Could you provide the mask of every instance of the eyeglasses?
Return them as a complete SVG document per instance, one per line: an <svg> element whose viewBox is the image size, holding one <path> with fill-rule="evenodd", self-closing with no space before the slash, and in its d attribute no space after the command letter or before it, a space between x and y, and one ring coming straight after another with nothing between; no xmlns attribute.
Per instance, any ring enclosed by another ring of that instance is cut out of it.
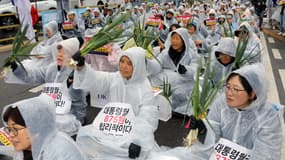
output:
<svg viewBox="0 0 285 160"><path fill-rule="evenodd" d="M226 92L231 91L232 94L235 95L236 95L240 92L244 91L246 90L235 88L236 87L232 87L228 85L227 86L226 84L225 89Z"/></svg>
<svg viewBox="0 0 285 160"><path fill-rule="evenodd" d="M2 128L4 129L4 131L8 134L13 133L14 136L17 136L18 135L18 131L26 128L27 127L21 128L7 127Z"/></svg>

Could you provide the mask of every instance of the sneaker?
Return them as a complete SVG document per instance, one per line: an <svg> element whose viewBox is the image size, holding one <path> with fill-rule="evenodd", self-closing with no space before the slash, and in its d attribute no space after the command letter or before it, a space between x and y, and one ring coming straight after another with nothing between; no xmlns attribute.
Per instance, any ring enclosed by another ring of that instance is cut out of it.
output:
<svg viewBox="0 0 285 160"><path fill-rule="evenodd" d="M282 35L283 33L284 32L279 32L278 35Z"/></svg>

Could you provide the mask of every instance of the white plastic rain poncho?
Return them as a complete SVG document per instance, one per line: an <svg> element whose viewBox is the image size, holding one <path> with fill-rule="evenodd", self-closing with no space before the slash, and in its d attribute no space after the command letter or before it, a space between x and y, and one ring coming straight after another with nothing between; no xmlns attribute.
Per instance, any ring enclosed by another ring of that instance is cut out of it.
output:
<svg viewBox="0 0 285 160"><path fill-rule="evenodd" d="M112 140L113 141L99 137L98 138L98 133L94 133L94 126L92 125L85 126L80 129L77 138L77 142L90 159L103 159L107 160L124 159L128 159L128 148L131 143L136 143L142 147L142 151L138 159L145 159L145 158L151 150L157 150L158 148L153 134L157 127L158 123L158 111L156 106L152 105L154 95L152 91L150 83L146 76L147 76L145 61L145 50L138 47L134 47L122 52L122 56L127 56L132 61L133 71L131 78L127 80L122 77L119 71L115 73L96 71L86 64L82 70L76 70L74 78L74 87L80 89L108 94L107 99L108 102L118 102L131 104L135 114L135 124L132 137L128 139Z"/></svg>
<svg viewBox="0 0 285 160"><path fill-rule="evenodd" d="M206 37L206 41L209 47L212 47L218 44L220 40L221 37L218 33L216 28L211 28L207 30L208 32L208 36Z"/></svg>
<svg viewBox="0 0 285 160"><path fill-rule="evenodd" d="M71 105L71 113L73 114L58 115L57 120L57 124L60 130L69 134L70 135L74 135L78 130L80 126L80 122L83 123L86 116L86 109L87 105L86 100L86 94L84 91L72 88L72 87L67 88L66 81L72 71L73 70L67 67L62 67L59 71L56 61L46 67L30 68L26 68L27 74L24 70L19 64L17 68L13 73L13 75L20 79L28 84L37 85L45 83L62 83L62 87L65 94L69 95L72 102ZM62 41L58 43L63 46L65 54L73 55L79 48L79 42L76 37Z"/></svg>
<svg viewBox="0 0 285 160"><path fill-rule="evenodd" d="M190 38L194 41L194 43L197 41L202 41L201 45L200 46L196 46L197 48L198 53L203 54L208 53L209 49L209 47L204 36L200 33L198 23L197 21L192 21L191 24L192 25L195 27L195 32L192 34L190 34Z"/></svg>
<svg viewBox="0 0 285 160"><path fill-rule="evenodd" d="M274 108L272 104L267 101L267 84L265 75L266 75L265 71L263 67L260 63L249 65L245 66L238 70L233 72L236 73L244 77L249 83L253 90L256 94L257 98L253 101L242 111L228 106L224 95L220 97L211 105L210 110L208 117L209 121L215 132L216 142L221 138L225 138L246 148L251 150L251 155L250 159L255 160L265 160L274 159L279 160L281 157L281 147L282 141L281 128L281 124L279 115L279 111ZM204 159L208 159L206 152L199 152L204 155ZM212 135L207 134L207 138ZM212 147L212 151L214 150Z"/></svg>
<svg viewBox="0 0 285 160"><path fill-rule="evenodd" d="M244 53L244 57L250 57L250 59L247 63L249 64L261 62L261 43L259 39L253 31L251 25L247 22L243 22L239 27L238 31L241 27L245 27L248 32L248 43ZM237 38L236 44L238 45L238 40Z"/></svg>
<svg viewBox="0 0 285 160"><path fill-rule="evenodd" d="M32 56L31 59L24 60L23 62L22 62L24 66L28 68L31 67L37 68L38 67L46 66L55 61L56 59L56 43L62 41L62 38L59 32L58 31L58 25L56 21L50 21L49 23L44 26L45 31L46 30L49 30L52 34L53 35L49 38L50 37L45 37L45 39L41 42L34 48L33 49L30 54L33 55L38 55L36 56Z"/></svg>
<svg viewBox="0 0 285 160"><path fill-rule="evenodd" d="M225 54L234 58L235 56L236 49L236 45L233 39L234 38L225 37L227 38L222 38L219 43L218 46L213 48L214 51L212 57L211 69L213 69L215 73L214 80L213 78L213 83L216 84L221 80L226 78L229 73L231 72L233 63L226 65L226 66L221 63L220 62L217 58L216 55L216 53L221 53Z"/></svg>
<svg viewBox="0 0 285 160"><path fill-rule="evenodd" d="M84 156L72 139L65 134L57 131L55 121L55 107L51 100L48 96L44 95L40 95L39 97L32 98L20 101L5 107L3 111L2 117L8 107L17 107L19 110L24 120L29 133L29 137L31 141L31 149L33 160L53 160L57 159L66 160L84 160L85 158ZM14 152L14 160L23 160L23 152Z"/></svg>
<svg viewBox="0 0 285 160"><path fill-rule="evenodd" d="M169 50L171 46L170 45L158 56L159 62L160 60L161 65L154 60L147 62L149 70L153 73L150 77L152 84L156 86L162 86L163 80L168 79L168 81L171 85L172 91L172 103L173 111L184 114L189 114L192 109L187 107L187 103L189 98L190 91L192 90L194 82L194 78L197 67L197 54L191 51L189 47L189 35L187 30L183 28L179 28L171 32L170 35L174 33L179 34L183 41L185 46L185 50L181 58L176 66L170 56ZM178 74L178 68L180 64L185 66L186 70L187 70L185 74ZM169 37L167 41L172 40ZM165 43L170 44L170 41Z"/></svg>

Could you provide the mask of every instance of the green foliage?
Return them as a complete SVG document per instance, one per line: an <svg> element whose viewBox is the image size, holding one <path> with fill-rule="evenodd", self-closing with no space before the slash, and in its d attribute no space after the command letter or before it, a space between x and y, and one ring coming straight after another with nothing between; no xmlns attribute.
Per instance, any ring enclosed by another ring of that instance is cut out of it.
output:
<svg viewBox="0 0 285 160"><path fill-rule="evenodd" d="M248 38L248 35L245 39L239 38L239 39L236 51L235 60L233 64L233 69L235 69L239 68L248 63L258 56L259 54L260 53L256 53L255 55L252 55L253 51L255 50L258 45L257 43L256 46L255 45L247 56L246 57L245 53L248 43L249 36ZM244 34L242 30L240 34Z"/></svg>
<svg viewBox="0 0 285 160"><path fill-rule="evenodd" d="M34 56L38 56L36 55L30 55L30 53L32 50L39 42L35 43L32 43L32 40L28 40L28 42L25 37L26 34L29 26L27 24L22 30L22 27L19 27L19 29L17 33L13 42L12 49L10 56L4 60L4 64L8 64L7 63L16 61L18 63L25 69L22 63L21 64L21 59L27 57Z"/></svg>
<svg viewBox="0 0 285 160"><path fill-rule="evenodd" d="M130 18L130 14L128 13L124 13L119 17L111 21L113 22L105 25L98 33L94 35L84 48L81 50L81 54L82 56L86 56L90 51L95 50L107 44L112 42L116 42L118 39L122 38L121 36L124 31L124 29L118 26L121 24L129 18Z"/></svg>
<svg viewBox="0 0 285 160"><path fill-rule="evenodd" d="M189 100L188 105L192 104L193 110L193 115L194 115L196 119L206 118L207 116L207 112L209 107L212 103L216 96L218 92L222 87L224 83L224 79L220 80L217 84L213 84L212 82L214 77L216 73L215 68L211 68L211 62L209 59L206 63L204 69L202 65L202 60L200 59L196 73L194 86ZM206 70L204 72L203 81L200 87L200 77L202 70ZM209 55L210 57L210 53L209 51Z"/></svg>
<svg viewBox="0 0 285 160"><path fill-rule="evenodd" d="M150 50L151 44L151 43L159 38L158 33L156 32L154 27L148 27L148 29L145 29L145 21L142 22L138 21L135 24L135 26L133 34L133 38L136 44L136 46L146 49L148 53L150 53L152 57L160 63L156 56L152 53L151 48ZM142 19L145 19L145 15L144 18Z"/></svg>

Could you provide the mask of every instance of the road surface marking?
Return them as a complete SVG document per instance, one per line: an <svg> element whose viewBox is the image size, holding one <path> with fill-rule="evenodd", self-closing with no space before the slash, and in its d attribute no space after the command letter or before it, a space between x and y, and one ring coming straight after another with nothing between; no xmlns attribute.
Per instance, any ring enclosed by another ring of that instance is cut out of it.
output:
<svg viewBox="0 0 285 160"><path fill-rule="evenodd" d="M281 55L279 51L279 49L272 49L272 52L275 59L277 59L281 60L282 59Z"/></svg>
<svg viewBox="0 0 285 160"><path fill-rule="evenodd" d="M36 87L30 89L29 92L34 93L35 93L39 92L43 90L45 84L41 84L43 85L40 85Z"/></svg>
<svg viewBox="0 0 285 160"><path fill-rule="evenodd" d="M275 43L275 41L272 37L268 37L269 44L270 43Z"/></svg>
<svg viewBox="0 0 285 160"><path fill-rule="evenodd" d="M268 51L267 44L266 44L264 35L261 31L261 38L262 46L264 46L264 49L261 51L266 53L261 54L263 55L262 58L263 58L262 61L267 72L267 77L269 85L268 99L270 102L279 103L280 103L279 96L277 90L275 79L273 74L272 67Z"/></svg>
<svg viewBox="0 0 285 160"><path fill-rule="evenodd" d="M285 69L279 69L279 71L278 69L281 80L284 92L285 90Z"/></svg>

